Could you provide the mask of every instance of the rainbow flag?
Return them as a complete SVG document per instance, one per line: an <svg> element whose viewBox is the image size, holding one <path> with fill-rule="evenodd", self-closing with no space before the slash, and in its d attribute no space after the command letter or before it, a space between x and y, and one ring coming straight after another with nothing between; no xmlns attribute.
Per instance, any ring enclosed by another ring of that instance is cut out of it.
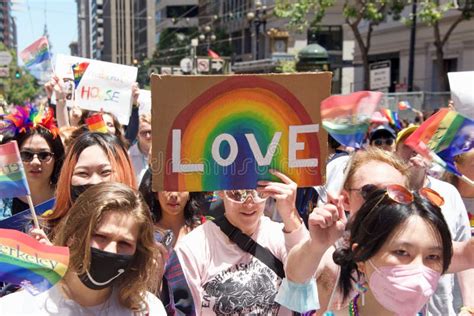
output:
<svg viewBox="0 0 474 316"><path fill-rule="evenodd" d="M382 108L381 110L380 108L380 112L388 119L389 123L390 124L398 129L401 129L401 124L398 115L398 113L393 111L389 109Z"/></svg>
<svg viewBox="0 0 474 316"><path fill-rule="evenodd" d="M406 110L411 109L411 106L408 101L400 101L398 104L399 111L400 110Z"/></svg>
<svg viewBox="0 0 474 316"><path fill-rule="evenodd" d="M322 125L334 139L343 145L357 148L361 147L368 129L372 115L383 95L381 92L365 91L360 91L347 95L335 95L327 98L321 102L321 111Z"/></svg>
<svg viewBox="0 0 474 316"><path fill-rule="evenodd" d="M12 141L0 146L0 198L7 198L30 195L30 192L23 166L16 141Z"/></svg>
<svg viewBox="0 0 474 316"><path fill-rule="evenodd" d="M72 65L72 69L73 71L75 88L77 88L86 70L89 65L89 62L83 62L79 63Z"/></svg>
<svg viewBox="0 0 474 316"><path fill-rule="evenodd" d="M65 247L51 246L43 244L26 234L15 230L5 229L0 229L0 281L12 283L23 287L35 295L50 288L63 278L68 268L69 260L69 249Z"/></svg>
<svg viewBox="0 0 474 316"><path fill-rule="evenodd" d="M427 157L430 150L437 154L442 160L446 162L448 166L448 170L453 170L457 171L454 164L454 157L470 150L474 147L474 120L469 119L454 111L447 108L443 108L429 118L419 127L405 140L405 144L409 146L414 150Z"/></svg>
<svg viewBox="0 0 474 316"><path fill-rule="evenodd" d="M51 55L49 51L49 46L47 38L44 36L42 36L22 51L20 52L20 56L25 64L28 68L35 65L51 59Z"/></svg>
<svg viewBox="0 0 474 316"><path fill-rule="evenodd" d="M88 125L89 131L94 132L107 133L108 131L105 121L103 119L102 114L98 113L86 118L85 122Z"/></svg>

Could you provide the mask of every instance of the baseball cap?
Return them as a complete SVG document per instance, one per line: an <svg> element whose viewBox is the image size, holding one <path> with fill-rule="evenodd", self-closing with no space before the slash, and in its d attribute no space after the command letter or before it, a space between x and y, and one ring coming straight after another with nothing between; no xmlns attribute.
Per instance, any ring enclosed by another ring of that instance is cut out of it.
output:
<svg viewBox="0 0 474 316"><path fill-rule="evenodd" d="M375 139L379 138L383 136L395 139L396 138L396 134L394 130L388 126L386 125L381 125L371 131L369 139L371 142L374 138Z"/></svg>

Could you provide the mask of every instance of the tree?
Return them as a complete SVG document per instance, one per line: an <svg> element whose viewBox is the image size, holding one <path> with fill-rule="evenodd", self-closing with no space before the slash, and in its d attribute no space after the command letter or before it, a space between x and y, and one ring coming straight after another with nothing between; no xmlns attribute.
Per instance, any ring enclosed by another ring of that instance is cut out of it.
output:
<svg viewBox="0 0 474 316"><path fill-rule="evenodd" d="M35 78L24 69L19 67L17 64L17 58L15 50L9 49L2 43L0 43L0 51L9 51L12 56L12 61L9 66L9 78L0 78L0 85L2 85L4 89L7 102L20 105L26 101L34 98L39 92L39 86Z"/></svg>
<svg viewBox="0 0 474 316"><path fill-rule="evenodd" d="M440 79L438 88L439 90L444 89L448 86L447 72L444 61L444 47L453 31L462 21L469 20L473 13L473 8L468 4L461 8L460 9L460 14L452 21L443 37L441 33L440 26L440 22L445 16L448 11L454 9L454 5L451 1L440 5L440 0L434 1L423 0L420 4L420 7L417 14L421 22L433 28L434 36L434 40L433 44L436 51L437 77Z"/></svg>
<svg viewBox="0 0 474 316"><path fill-rule="evenodd" d="M198 33L197 28L189 28L177 29L169 28L161 32L159 41L151 63L159 65L179 65L180 60L185 57L190 55L191 43L191 39L197 36Z"/></svg>
<svg viewBox="0 0 474 316"><path fill-rule="evenodd" d="M346 23L351 29L360 50L362 60L364 76L364 89L368 91L370 82L369 61L369 53L371 45L371 39L373 28L386 19L387 15L392 15L395 20L400 19L400 14L408 0L345 0L342 13ZM301 31L307 27L317 28L324 17L327 9L335 5L336 0L277 0L277 4L274 11L277 17L288 18L290 27L295 29ZM367 25L367 31L364 37L360 29L362 21Z"/></svg>

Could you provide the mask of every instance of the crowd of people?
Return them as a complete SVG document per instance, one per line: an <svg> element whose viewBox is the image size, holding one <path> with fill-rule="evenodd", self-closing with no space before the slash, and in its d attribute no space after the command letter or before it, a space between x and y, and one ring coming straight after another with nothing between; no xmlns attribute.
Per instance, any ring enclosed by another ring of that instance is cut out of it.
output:
<svg viewBox="0 0 474 316"><path fill-rule="evenodd" d="M54 199L54 207L41 215L40 228L25 224L24 230L42 243L68 247L70 251L69 268L64 278L50 289L37 295L7 283L0 283L0 315L291 315L296 313L307 315L474 315L474 213L474 186L452 175L435 170L429 161L404 144L404 140L417 130L418 125L411 124L399 130L387 124L374 123L369 132L363 149L355 151L329 137L326 183L315 188L298 188L296 183L278 170L270 171L280 181L258 181L255 190L226 190L215 192L153 192L150 166L152 129L151 115L138 113L138 85L132 87L132 112L128 126L122 126L112 113L101 112L107 133L90 131L84 121L95 112L74 107L67 109L62 79L55 77L44 86L49 100L41 104L27 104L10 108L0 122L0 143L17 142L34 206ZM0 221L30 209L24 197L0 198ZM467 178L474 179L473 149L456 157L456 166Z"/></svg>

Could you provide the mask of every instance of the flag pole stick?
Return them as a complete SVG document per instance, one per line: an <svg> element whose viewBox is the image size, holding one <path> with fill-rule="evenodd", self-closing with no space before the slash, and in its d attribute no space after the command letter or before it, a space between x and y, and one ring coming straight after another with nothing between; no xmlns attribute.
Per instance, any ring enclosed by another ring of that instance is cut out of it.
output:
<svg viewBox="0 0 474 316"><path fill-rule="evenodd" d="M40 228L39 222L37 217L33 202L30 195L26 195L27 199L30 209L30 210L33 220L35 228Z"/></svg>
<svg viewBox="0 0 474 316"><path fill-rule="evenodd" d="M459 177L464 181L469 184L473 186L474 186L474 181L464 175L460 175L462 176L457 176Z"/></svg>

